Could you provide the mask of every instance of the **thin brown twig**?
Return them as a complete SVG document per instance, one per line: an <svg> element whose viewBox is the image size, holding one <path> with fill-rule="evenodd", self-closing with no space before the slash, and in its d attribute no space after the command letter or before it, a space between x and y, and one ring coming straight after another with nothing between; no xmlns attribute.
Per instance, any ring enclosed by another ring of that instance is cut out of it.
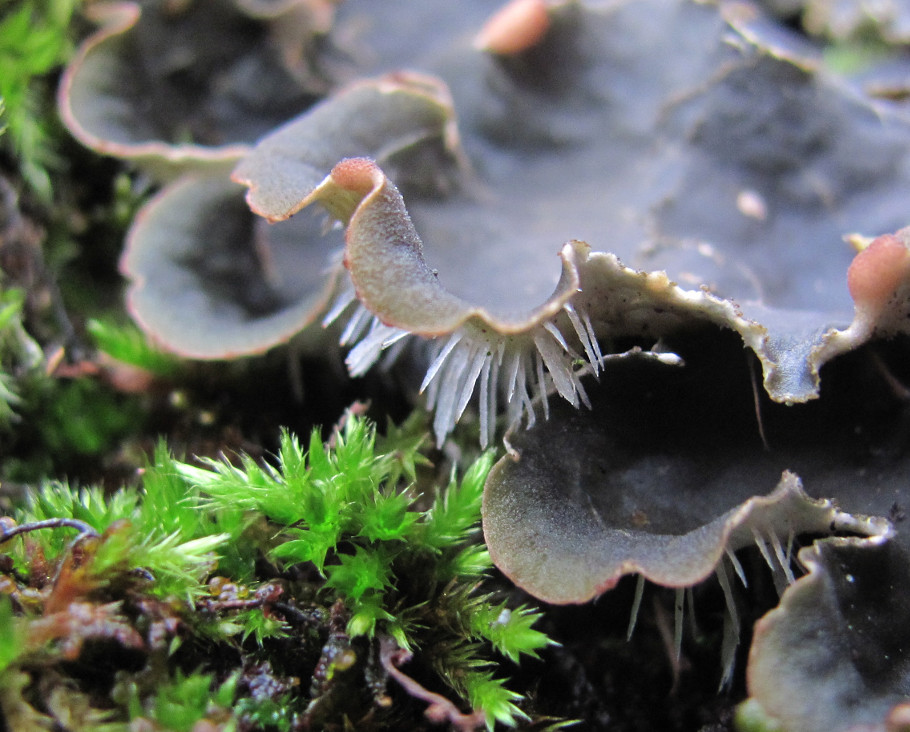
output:
<svg viewBox="0 0 910 732"><path fill-rule="evenodd" d="M78 539L85 537L96 537L101 535L94 528L87 523L78 519L64 518L56 518L26 523L9 528L3 527L0 531L0 544L18 535L32 532L38 530L50 528L73 528L79 531Z"/></svg>
<svg viewBox="0 0 910 732"><path fill-rule="evenodd" d="M426 718L436 724L447 722L462 732L471 732L486 725L483 711L474 711L468 714L462 713L452 701L439 694L429 691L397 667L408 662L412 656L411 652L399 647L392 637L382 637L380 641L380 661L386 672L400 684L410 696L430 704L425 711Z"/></svg>

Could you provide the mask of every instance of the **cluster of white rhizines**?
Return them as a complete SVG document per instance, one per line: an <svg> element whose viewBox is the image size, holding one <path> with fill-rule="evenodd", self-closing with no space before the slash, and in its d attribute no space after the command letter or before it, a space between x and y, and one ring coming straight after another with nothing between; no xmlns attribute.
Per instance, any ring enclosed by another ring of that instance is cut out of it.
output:
<svg viewBox="0 0 910 732"><path fill-rule="evenodd" d="M554 390L574 406L590 405L580 378L585 373L599 374L604 362L591 320L586 312L566 302L560 315L518 334L503 334L471 319L449 335L430 341L430 364L420 390L426 393L427 407L434 412L433 427L437 442L440 446L463 414L474 393L478 392L480 442L485 448L494 439L498 415L504 411L509 427L525 418L528 427L536 422L535 399L545 418L549 417L548 394ZM342 345L353 346L346 359L348 370L355 376L363 374L390 348L387 358L394 358L405 344L408 331L384 324L363 305L358 303L339 337ZM323 322L328 324L338 319L357 298L352 289L339 296ZM580 344L583 356L571 346L556 323L560 318L570 324Z"/></svg>

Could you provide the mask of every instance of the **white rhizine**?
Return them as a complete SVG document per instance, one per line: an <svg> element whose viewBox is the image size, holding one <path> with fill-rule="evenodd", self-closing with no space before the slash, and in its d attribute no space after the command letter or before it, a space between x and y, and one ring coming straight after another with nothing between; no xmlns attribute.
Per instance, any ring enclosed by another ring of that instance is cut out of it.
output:
<svg viewBox="0 0 910 732"><path fill-rule="evenodd" d="M397 343L410 334L408 331L384 325L378 319L374 318L370 321L370 328L366 334L348 354L345 360L348 369L352 376L359 376L364 374L379 358L383 351ZM346 341L342 341L342 345L346 345Z"/></svg>
<svg viewBox="0 0 910 732"><path fill-rule="evenodd" d="M463 413L479 382L478 397L481 445L485 447L493 440L500 397L504 405L508 424L512 425L526 417L528 428L536 422L534 400L537 396L545 419L549 417L548 394L551 388L576 407L581 403L590 406L576 367L580 357L568 344L564 336L551 320L523 334L503 335L469 322L434 347L435 355L421 388L426 391L428 405L435 413L433 428L440 445ZM581 316L568 304L565 310L594 372L598 374L603 361L587 314Z"/></svg>
<svg viewBox="0 0 910 732"><path fill-rule="evenodd" d="M350 374L354 376L361 376L379 359L383 351L402 341L409 333L405 330L385 325L359 302L342 331L339 341L342 346L356 344L351 350L345 360ZM328 326L340 317L356 299L353 288L348 288L339 295L322 321L323 326Z"/></svg>
<svg viewBox="0 0 910 732"><path fill-rule="evenodd" d="M779 536L773 528L768 529L767 537L763 536L754 526L752 532L754 541L767 565L772 571L774 581L780 595L789 584L791 584L796 580L792 570L792 553L793 538L792 533L788 538L786 551L784 549ZM770 551L768 545L769 540L771 544Z"/></svg>
<svg viewBox="0 0 910 732"><path fill-rule="evenodd" d="M727 545L725 553L714 570L724 594L727 611L724 618L724 636L722 646L722 663L723 671L720 684L720 689L728 688L732 680L736 651L740 638L740 623L731 581L727 571L728 563L744 586L747 587L747 580L741 564L732 549ZM793 572L793 546L794 536L791 530L787 538L786 548L773 527L765 527L766 536L753 526L752 531L753 541L772 572L779 594L783 592L786 586L796 581Z"/></svg>
<svg viewBox="0 0 910 732"><path fill-rule="evenodd" d="M742 583L744 587L748 587L747 579L743 568L741 564L733 551L727 545L725 552L737 576Z"/></svg>
<svg viewBox="0 0 910 732"><path fill-rule="evenodd" d="M741 622L737 608L734 588L729 569L733 570L735 576L747 587L747 582L742 566L731 548L727 546L715 569L714 573L725 599L725 606L722 648L721 652L722 672L719 688L722 690L729 687L732 680L737 649L740 641ZM681 587L674 590L674 627L673 648L678 659L681 651L684 615L688 612L693 628L695 609L693 587ZM775 572L790 571L789 548L785 553L782 546L780 555L775 551L774 557L769 553L764 539L756 530L752 529L755 539L769 564ZM645 586L645 579L643 575L638 575L627 631L627 640L631 639L637 622ZM781 544L772 528L769 534L769 540L773 543ZM786 559L786 567L774 563L775 559Z"/></svg>
<svg viewBox="0 0 910 732"><path fill-rule="evenodd" d="M344 312L356 299L356 294L352 286L348 286L339 293L330 308L328 312L323 318L322 323L323 327L327 327L336 321Z"/></svg>
<svg viewBox="0 0 910 732"><path fill-rule="evenodd" d="M724 618L724 636L722 644L722 671L719 689L722 690L730 685L732 681L736 651L740 638L740 621L732 588L726 566L726 559L722 556L715 569L715 573L723 592L727 612Z"/></svg>
<svg viewBox="0 0 910 732"><path fill-rule="evenodd" d="M584 352L584 358L574 351L553 321L547 321L525 333L504 335L473 322L467 323L450 335L434 341L431 350L432 360L420 389L426 392L428 408L434 412L433 428L438 444L442 444L464 412L474 393L478 391L478 405L481 446L486 447L493 439L502 402L509 427L525 417L528 428L536 422L534 399L538 398L545 420L549 416L548 393L552 389L576 407L590 404L579 377L578 361L586 361L596 375L605 363L589 316L568 303L562 308ZM359 303L344 327L340 339L342 345L354 345L345 360L349 371L354 376L362 375L394 344L401 344L408 331L385 325ZM350 288L338 297L323 322L326 326L340 317L357 298Z"/></svg>

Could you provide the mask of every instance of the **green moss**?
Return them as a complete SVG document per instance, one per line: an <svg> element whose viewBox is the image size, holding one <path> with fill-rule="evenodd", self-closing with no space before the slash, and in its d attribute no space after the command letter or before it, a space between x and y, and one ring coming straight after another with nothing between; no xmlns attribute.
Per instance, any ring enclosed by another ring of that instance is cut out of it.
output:
<svg viewBox="0 0 910 732"><path fill-rule="evenodd" d="M6 597L0 597L0 675L21 655L23 647L22 624L14 615L11 601Z"/></svg>
<svg viewBox="0 0 910 732"><path fill-rule="evenodd" d="M447 486L437 492L428 511L414 508L416 496L390 481L392 476L414 475L421 442L399 433L396 449L378 453L374 428L364 420L352 418L333 436L334 446L326 447L314 432L306 452L291 433L282 434L278 467L262 467L245 458L240 469L225 460L207 462L205 469L181 464L180 473L203 491L214 510L240 506L247 511L263 514L284 528L269 555L285 566L310 563L326 578L324 587L351 612L346 629L351 636L392 635L401 647L409 649L427 644L420 631L431 623L436 630L438 647L457 647L459 652L445 654L439 665L445 682L473 706L484 711L489 720L512 724L522 715L514 704L517 699L491 672L474 670L487 664L487 647L516 662L522 654L534 655L550 641L532 626L539 614L524 607L510 610L490 597L473 593L477 583L492 566L488 553L477 543L483 483L493 461L493 453L483 454L458 482L454 472Z"/></svg>
<svg viewBox="0 0 910 732"><path fill-rule="evenodd" d="M738 732L784 732L783 728L778 721L766 713L759 703L751 698L737 705L734 720L735 726Z"/></svg>
<svg viewBox="0 0 910 732"><path fill-rule="evenodd" d="M19 160L20 171L23 178L45 202L52 198L52 185L49 170L57 161L50 130L53 118L52 108L48 108L48 95L42 87L50 80L46 77L68 57L72 50L70 35L72 18L79 0L25 0L17 2L0 2L0 98L3 104L3 121L7 139L1 141Z"/></svg>
<svg viewBox="0 0 910 732"><path fill-rule="evenodd" d="M268 729L289 729L302 721L317 726L348 716L387 711L387 648L414 651L430 687L447 688L457 706L479 712L488 727L525 720L521 696L507 688L501 670L551 643L534 625L540 613L526 607L514 607L480 588L492 563L478 536L482 487L494 455L485 453L459 479L453 471L446 486L425 497L416 489L418 468L426 463L421 419L378 439L373 424L351 414L326 445L315 431L305 448L293 434L284 431L274 462L258 462L249 457L203 461L202 467L173 458L160 443L137 485L109 493L90 487L76 490L62 482L46 482L16 516L16 535L0 545L11 561L2 588L20 611L0 615L10 639L22 632L32 640L23 648L8 644L0 628L0 657L15 671L42 653L45 670L85 652L102 639L141 657L141 672L124 666L105 690L118 718L150 725L149 729L189 730L202 719L226 731L256 721ZM310 683L292 682L304 672L312 674ZM93 631L73 631L69 618ZM37 715L49 712L35 701Z"/></svg>
<svg viewBox="0 0 910 732"><path fill-rule="evenodd" d="M20 393L26 380L35 374L42 357L40 348L27 334L22 323L22 314L25 298L23 289L6 287L0 273L0 429L9 429L17 419L16 411L22 401Z"/></svg>
<svg viewBox="0 0 910 732"><path fill-rule="evenodd" d="M179 370L181 362L174 356L162 351L151 344L146 336L134 324L117 325L97 319L90 319L86 324L87 330L99 350L111 358L126 364L140 368L162 377L174 376Z"/></svg>
<svg viewBox="0 0 910 732"><path fill-rule="evenodd" d="M100 463L104 457L115 453L124 440L142 430L146 416L141 396L118 393L111 385L94 378L69 379L48 376L40 368L37 373L22 374L13 380L18 400L14 405L16 428L0 438L6 445L0 444L6 458L0 466L0 479L28 483L41 481L46 476L56 476L73 472L74 466L86 462Z"/></svg>
<svg viewBox="0 0 910 732"><path fill-rule="evenodd" d="M128 685L129 702L129 718L135 724L136 720L142 719L157 724L158 728L172 732L192 732L200 721L205 720L221 722L217 729L221 732L232 732L237 729L236 719L231 711L239 674L233 675L221 684L215 684L213 675L196 673L185 675L178 670L171 681L159 687L155 695L143 701L135 685Z"/></svg>

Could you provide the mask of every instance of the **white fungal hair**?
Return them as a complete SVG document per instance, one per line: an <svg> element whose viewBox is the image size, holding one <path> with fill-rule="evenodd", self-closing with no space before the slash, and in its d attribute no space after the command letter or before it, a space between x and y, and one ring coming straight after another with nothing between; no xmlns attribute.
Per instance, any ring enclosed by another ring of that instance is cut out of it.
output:
<svg viewBox="0 0 910 732"><path fill-rule="evenodd" d="M475 392L477 396L481 447L489 446L495 435L498 415L504 411L509 427L525 419L528 428L537 421L535 401L539 404L545 419L549 417L548 394L553 390L576 407L591 405L580 379L588 371L598 374L605 363L591 321L586 312L566 302L559 314L521 333L503 335L479 320L468 321L450 334L432 340L430 351L431 362L420 389L426 393L428 409L434 412L433 428L437 444L441 445L461 417ZM352 376L362 375L393 345L402 344L409 331L385 325L362 304L358 304L343 329L340 339L342 345L353 346L345 360ZM339 318L357 298L350 288L338 298L323 321L327 325ZM557 323L565 330L570 326L581 346L583 356L570 346Z"/></svg>

